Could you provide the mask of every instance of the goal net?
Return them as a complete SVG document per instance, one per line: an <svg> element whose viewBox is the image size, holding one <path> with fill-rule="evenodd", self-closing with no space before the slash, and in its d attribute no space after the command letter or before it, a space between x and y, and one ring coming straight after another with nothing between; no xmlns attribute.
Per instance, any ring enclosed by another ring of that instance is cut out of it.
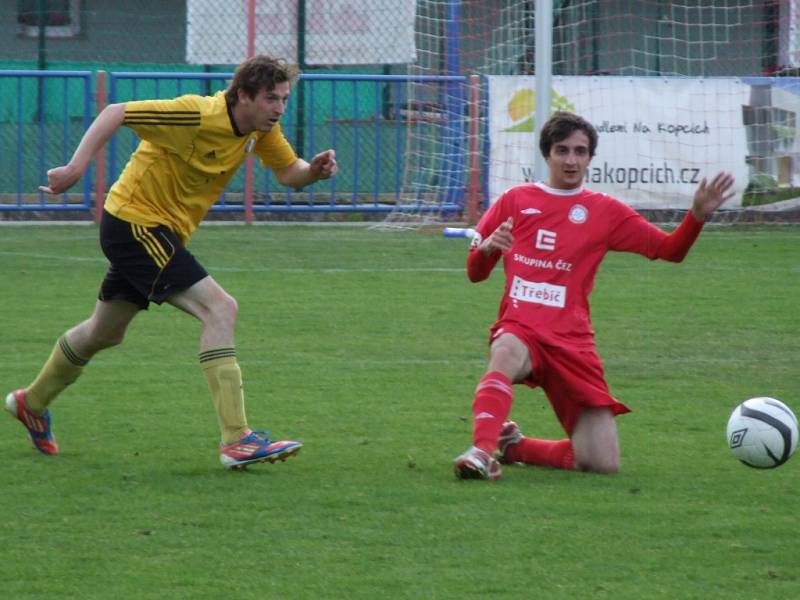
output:
<svg viewBox="0 0 800 600"><path fill-rule="evenodd" d="M736 175L738 195L716 219L737 221L797 220L800 191L800 138L797 134L800 92L800 0L766 2L753 0L690 1L553 0L551 110L575 110L593 122L600 134L599 150L590 167L587 186L613 195L664 220L674 220L690 206L692 194L700 180L723 169ZM536 82L536 1L510 0L502 2L418 0L416 4L416 61L408 66L409 75L481 75L478 102L471 107L469 78L456 86L417 80L408 82L406 107L419 114L408 126L403 198L382 225L415 227L454 216L441 208L443 189L461 207L468 222L505 188L534 179ZM456 114L469 117L448 129L441 124ZM479 121L470 130L470 116Z"/></svg>

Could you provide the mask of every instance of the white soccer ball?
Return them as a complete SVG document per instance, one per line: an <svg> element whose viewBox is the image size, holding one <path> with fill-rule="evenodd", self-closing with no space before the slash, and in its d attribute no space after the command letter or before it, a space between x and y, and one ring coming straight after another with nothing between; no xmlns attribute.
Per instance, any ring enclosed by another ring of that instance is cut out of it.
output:
<svg viewBox="0 0 800 600"><path fill-rule="evenodd" d="M770 397L756 397L745 401L735 408L727 423L727 438L730 449L741 462L751 467L764 469L777 467L785 463L792 455L796 449L798 441L798 420L794 413L782 402Z"/></svg>

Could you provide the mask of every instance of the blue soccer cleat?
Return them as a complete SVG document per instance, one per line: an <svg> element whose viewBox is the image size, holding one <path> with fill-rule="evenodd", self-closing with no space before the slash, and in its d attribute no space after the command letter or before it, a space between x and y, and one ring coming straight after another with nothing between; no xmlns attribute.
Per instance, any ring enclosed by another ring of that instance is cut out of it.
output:
<svg viewBox="0 0 800 600"><path fill-rule="evenodd" d="M30 439L35 449L46 455L56 455L60 452L57 443L51 429L51 419L49 409L41 415L36 415L28 409L25 389L19 389L8 394L5 400L5 409L24 425L27 430Z"/></svg>
<svg viewBox="0 0 800 600"><path fill-rule="evenodd" d="M229 444L221 444L220 449L220 461L227 469L241 469L252 463L284 461L289 457L297 454L302 447L302 443L295 441L272 441L266 432L255 432L251 431L241 437L239 441Z"/></svg>

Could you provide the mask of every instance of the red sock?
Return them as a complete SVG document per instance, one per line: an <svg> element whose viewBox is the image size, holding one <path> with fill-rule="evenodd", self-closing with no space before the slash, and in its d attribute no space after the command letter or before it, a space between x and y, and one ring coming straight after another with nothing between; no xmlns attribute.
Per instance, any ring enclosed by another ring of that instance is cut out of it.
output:
<svg viewBox="0 0 800 600"><path fill-rule="evenodd" d="M497 442L503 424L510 412L513 398L512 382L505 375L498 371L493 371L484 375L476 388L474 401L472 406L473 422L473 445L491 454L497 449Z"/></svg>
<svg viewBox="0 0 800 600"><path fill-rule="evenodd" d="M553 467L558 469L575 470L575 460L572 445L570 439L554 440L547 440L524 437L519 443L509 446L506 450L504 457L507 462L520 462L532 465Z"/></svg>

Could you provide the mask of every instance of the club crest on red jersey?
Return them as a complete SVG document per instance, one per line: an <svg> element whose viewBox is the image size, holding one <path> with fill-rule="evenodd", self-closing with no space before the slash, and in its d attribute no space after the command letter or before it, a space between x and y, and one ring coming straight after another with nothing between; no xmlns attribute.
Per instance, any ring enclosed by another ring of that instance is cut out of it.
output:
<svg viewBox="0 0 800 600"><path fill-rule="evenodd" d="M586 222L588 218L588 209L580 204L576 204L571 207L568 217L569 221L575 224L582 224Z"/></svg>

